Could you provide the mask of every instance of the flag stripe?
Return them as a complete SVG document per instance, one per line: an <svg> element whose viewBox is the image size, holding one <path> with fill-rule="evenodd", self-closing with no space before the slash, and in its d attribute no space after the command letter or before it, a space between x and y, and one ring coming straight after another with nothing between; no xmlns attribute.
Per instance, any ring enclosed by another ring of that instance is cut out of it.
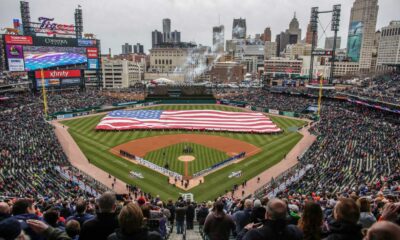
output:
<svg viewBox="0 0 400 240"><path fill-rule="evenodd" d="M124 110L117 110L110 113L105 117L101 121L95 128L99 130L119 130L142 129L175 129L198 130L230 131L235 132L254 132L265 133L282 131L270 119L261 113L245 112L230 112L214 110L191 110L173 111L151 110L134 110L130 111Z"/></svg>

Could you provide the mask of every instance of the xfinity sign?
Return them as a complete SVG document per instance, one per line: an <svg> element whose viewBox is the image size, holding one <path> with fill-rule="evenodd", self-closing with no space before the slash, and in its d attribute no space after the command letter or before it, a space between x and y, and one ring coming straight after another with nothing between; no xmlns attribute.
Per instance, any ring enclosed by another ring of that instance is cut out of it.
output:
<svg viewBox="0 0 400 240"><path fill-rule="evenodd" d="M81 71L79 70L45 70L47 71L43 71L43 78L47 78L45 79L52 78L61 78L59 79L66 78L72 78L81 77ZM35 78L40 79L38 78L42 78L42 76L41 71L35 71Z"/></svg>

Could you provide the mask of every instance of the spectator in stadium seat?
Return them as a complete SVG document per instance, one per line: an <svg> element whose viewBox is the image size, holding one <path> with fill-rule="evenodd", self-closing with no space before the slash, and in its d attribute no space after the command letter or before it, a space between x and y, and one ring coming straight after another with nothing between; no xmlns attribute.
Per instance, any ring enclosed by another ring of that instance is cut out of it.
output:
<svg viewBox="0 0 400 240"><path fill-rule="evenodd" d="M9 217L10 217L10 209L9 205L5 202L0 202L0 221L1 221Z"/></svg>
<svg viewBox="0 0 400 240"><path fill-rule="evenodd" d="M62 204L62 206L60 212L60 216L64 218L65 219L67 219L70 215L71 217L72 212L71 214L71 209L68 202L67 201L63 201Z"/></svg>
<svg viewBox="0 0 400 240"><path fill-rule="evenodd" d="M370 204L368 199L364 197L357 199L357 205L359 206L360 210L360 218L358 223L362 225L363 228L368 228L372 226L376 221L376 219L374 215L371 212Z"/></svg>
<svg viewBox="0 0 400 240"><path fill-rule="evenodd" d="M262 206L261 201L258 199L257 198L254 202L254 206L251 213L251 218L250 222L257 223L262 222L265 218L266 209Z"/></svg>
<svg viewBox="0 0 400 240"><path fill-rule="evenodd" d="M391 222L387 221L381 221L372 225L369 229L365 238L363 239L368 240L399 240L400 238L400 227L397 225Z"/></svg>
<svg viewBox="0 0 400 240"><path fill-rule="evenodd" d="M362 226L357 224L360 216L360 212L359 208L354 200L349 198L341 198L336 205L333 213L334 217L334 221L329 224L329 229L328 236L324 239L329 240L343 240L348 239L361 240L363 237L361 231Z"/></svg>
<svg viewBox="0 0 400 240"><path fill-rule="evenodd" d="M117 227L118 229L118 224L117 217L115 213L116 207L116 198L115 193L111 192L105 192L97 199L98 211L95 217L91 219L86 221L81 228L80 236L79 240L89 240L91 239L106 240L109 235L114 232Z"/></svg>
<svg viewBox="0 0 400 240"><path fill-rule="evenodd" d="M209 214L206 219L204 225L204 232L206 236L208 236L209 240L228 240L231 232L235 229L235 225L233 220L232 217L224 212L224 203L221 201L217 201L214 206L214 211Z"/></svg>
<svg viewBox="0 0 400 240"><path fill-rule="evenodd" d="M323 223L323 215L321 207L316 203L311 201L306 203L301 217L298 224L299 229L303 232L304 240L317 240L321 239L322 234L322 230L321 227Z"/></svg>
<svg viewBox="0 0 400 240"><path fill-rule="evenodd" d="M21 240L30 240L29 236L25 235L25 233L23 232L19 223L16 219L10 218L6 219L2 220L4 221L0 221L0 239L8 240L12 240L16 239Z"/></svg>
<svg viewBox="0 0 400 240"><path fill-rule="evenodd" d="M57 209L52 207L45 211L45 212L43 215L44 221L49 225L54 228L59 228L60 230L64 230L64 226L63 225L59 220L59 210Z"/></svg>
<svg viewBox="0 0 400 240"><path fill-rule="evenodd" d="M244 209L235 213L234 212L233 218L235 222L236 226L236 233L237 233L241 232L244 227L251 222L252 207L253 203L252 200L248 199L246 199L244 203Z"/></svg>
<svg viewBox="0 0 400 240"><path fill-rule="evenodd" d="M119 228L106 239L111 240L125 240L129 239L142 240L162 240L161 236L158 232L152 231L148 231L144 226L144 217L141 208L136 204L131 202L124 206L121 211L118 217Z"/></svg>
<svg viewBox="0 0 400 240"><path fill-rule="evenodd" d="M80 230L80 225L78 221L74 220L71 220L66 223L65 230L68 236L73 240L78 240L81 228Z"/></svg>
<svg viewBox="0 0 400 240"><path fill-rule="evenodd" d="M294 225L288 225L286 221L287 207L286 203L279 199L273 199L268 202L266 212L266 219L261 227L261 223L257 224L251 223L245 226L245 227L239 234L237 238L239 240L262 240L266 239L271 240L278 240L282 239L289 240L298 240L303 239L303 235L301 231Z"/></svg>
<svg viewBox="0 0 400 240"><path fill-rule="evenodd" d="M176 219L176 223L177 233L179 234L183 234L183 230L185 217L187 209L187 208L182 201L179 201L175 209Z"/></svg>
<svg viewBox="0 0 400 240"><path fill-rule="evenodd" d="M382 213L380 220L383 220L390 221L397 224L398 225L400 225L400 216L399 218L400 210L400 204L398 203L388 203L384 205Z"/></svg>
<svg viewBox="0 0 400 240"><path fill-rule="evenodd" d="M83 226L84 222L93 218L94 216L86 213L87 206L87 202L82 199L78 200L78 201L76 205L76 213L68 218L67 217L67 221L72 220L77 220L80 224L80 226Z"/></svg>
<svg viewBox="0 0 400 240"><path fill-rule="evenodd" d="M20 224L21 228L31 239L31 240L42 239L40 236L33 231L32 230L27 223L28 220L32 219L36 220L40 220L38 216L36 215L35 214L35 208L33 204L34 203L32 200L28 199L19 199L13 204L12 209L12 218L18 220Z"/></svg>

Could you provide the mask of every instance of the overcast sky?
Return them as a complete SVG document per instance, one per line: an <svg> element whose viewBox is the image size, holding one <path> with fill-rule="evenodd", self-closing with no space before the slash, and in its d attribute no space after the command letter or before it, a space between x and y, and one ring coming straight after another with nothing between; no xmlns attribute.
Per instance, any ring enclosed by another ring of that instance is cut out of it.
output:
<svg viewBox="0 0 400 240"><path fill-rule="evenodd" d="M56 23L74 24L74 10L78 4L83 7L84 33L95 33L97 38L101 39L103 52L111 48L113 54L119 54L123 43L127 42L131 44L139 43L143 44L146 50L151 48L151 31L157 29L162 31L162 18L171 18L171 29L181 31L181 41L193 41L205 45L212 45L212 27L222 23L225 27L225 40L231 38L233 18L246 18L247 28L247 35L251 34L262 33L265 27L271 27L274 42L275 35L287 29L295 11L302 30L302 38L305 38L306 28L310 17L311 7L317 6L322 10L330 10L334 4L342 4L342 15L339 35L342 39L342 48L345 47L351 7L354 1L350 0L62 0L30 0L30 5L32 21L37 21L38 16L55 17ZM388 25L391 20L400 20L400 0L379 0L379 8L377 28ZM12 26L12 18L20 18L19 0L0 0L0 28ZM325 35L321 37L323 29L329 24L331 14L326 14L320 18L323 27L319 26L319 45L323 47ZM326 35L332 36L329 25Z"/></svg>

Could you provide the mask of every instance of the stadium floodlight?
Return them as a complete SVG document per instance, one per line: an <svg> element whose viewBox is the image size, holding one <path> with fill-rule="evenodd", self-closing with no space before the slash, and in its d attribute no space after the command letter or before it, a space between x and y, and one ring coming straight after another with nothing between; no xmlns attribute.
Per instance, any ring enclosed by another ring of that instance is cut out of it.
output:
<svg viewBox="0 0 400 240"><path fill-rule="evenodd" d="M331 30L334 31L338 31L340 23L341 7L340 3L339 5L334 5L333 8L332 15L332 19Z"/></svg>
<svg viewBox="0 0 400 240"><path fill-rule="evenodd" d="M311 10L311 20L310 18L311 28L314 33L315 32L318 30L318 9L320 8L316 7L313 7Z"/></svg>

